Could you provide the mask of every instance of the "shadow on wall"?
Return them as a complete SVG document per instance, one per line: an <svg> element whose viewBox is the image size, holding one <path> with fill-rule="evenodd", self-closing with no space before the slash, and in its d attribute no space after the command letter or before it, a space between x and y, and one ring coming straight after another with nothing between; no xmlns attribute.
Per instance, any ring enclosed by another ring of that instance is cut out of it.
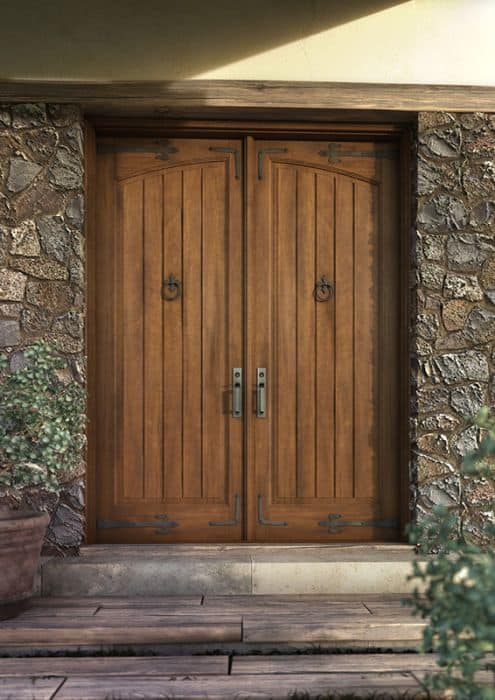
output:
<svg viewBox="0 0 495 700"><path fill-rule="evenodd" d="M0 31L0 79L40 78L57 79L76 77L87 80L99 79L110 80L123 75L128 79L161 79L172 71L175 78L185 79L201 73L352 21L401 4L406 0L213 0L90 0L82 3L69 3L65 0L26 0L22 3L2 3Z"/></svg>

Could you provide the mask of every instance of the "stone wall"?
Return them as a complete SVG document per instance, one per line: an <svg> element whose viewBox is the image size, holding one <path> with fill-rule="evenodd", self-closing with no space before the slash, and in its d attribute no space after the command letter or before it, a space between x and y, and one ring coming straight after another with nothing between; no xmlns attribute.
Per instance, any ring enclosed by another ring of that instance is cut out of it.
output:
<svg viewBox="0 0 495 700"><path fill-rule="evenodd" d="M415 176L417 211L413 249L414 285L412 401L413 449L412 472L413 512L420 517L438 503L457 504L459 497L459 465L465 452L477 444L479 433L468 421L481 405L495 403L495 329L495 115L426 113L419 115ZM69 358L74 375L84 378L84 281L82 121L77 107L50 105L0 106L0 352L8 354L13 369L23 362L22 348L38 338L46 338ZM44 551L55 553L76 553L84 533L84 465L80 474L64 487L59 499L49 494L34 492L23 494L24 501L47 507L53 513ZM494 483L475 481L468 496L476 509L469 526L474 536L478 536L481 519L488 517L487 502L495 496Z"/></svg>
<svg viewBox="0 0 495 700"><path fill-rule="evenodd" d="M477 114L423 113L419 115L417 151L417 231L415 240L416 276L416 307L413 320L414 333L413 412L414 446L413 475L414 509L419 518L435 504L457 504L459 499L459 468L463 455L477 445L480 432L468 422L483 404L494 404L495 331L495 115ZM474 539L479 539L481 520L491 517L487 504L495 497L494 484L479 479L469 488L468 499L473 508L468 527Z"/></svg>
<svg viewBox="0 0 495 700"><path fill-rule="evenodd" d="M81 380L84 370L84 244L82 232L83 220L83 134L80 110L71 106L31 104L27 105L0 105L0 352L8 354L12 369L23 363L22 348L41 337L46 339L68 357L73 373ZM81 474L64 486L59 499L52 494L34 491L23 494L23 501L51 510L52 516L44 551L58 554L76 552L83 536L84 483L82 463Z"/></svg>

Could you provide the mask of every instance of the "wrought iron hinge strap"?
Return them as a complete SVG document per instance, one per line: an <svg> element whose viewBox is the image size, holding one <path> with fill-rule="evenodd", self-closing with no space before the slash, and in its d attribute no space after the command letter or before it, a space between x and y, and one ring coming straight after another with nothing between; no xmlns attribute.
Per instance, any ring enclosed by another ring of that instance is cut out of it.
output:
<svg viewBox="0 0 495 700"><path fill-rule="evenodd" d="M161 140L148 144L143 145L135 144L109 143L101 142L97 144L97 152L102 153L157 153L156 159L165 161L169 159L170 154L178 153L178 148L169 144L169 142Z"/></svg>
<svg viewBox="0 0 495 700"><path fill-rule="evenodd" d="M170 534L169 530L174 528L179 527L179 523L174 521L169 520L168 514L159 514L154 516L153 517L160 522L137 521L123 520L97 520L97 528L100 529L134 528L155 528L155 534Z"/></svg>
<svg viewBox="0 0 495 700"><path fill-rule="evenodd" d="M230 153L234 154L235 174L235 179L240 179L241 175L241 153L239 149L228 147L210 147L209 150L214 152L225 153Z"/></svg>
<svg viewBox="0 0 495 700"><path fill-rule="evenodd" d="M397 159L399 155L399 151L395 149L380 150L362 151L343 150L339 145L333 144L329 144L326 150L319 151L319 155L322 156L327 157L329 163L340 163L341 158L350 157L367 157L374 158Z"/></svg>
<svg viewBox="0 0 495 700"><path fill-rule="evenodd" d="M351 521L343 521L339 519L343 516L339 514L329 514L327 521L320 521L317 525L327 528L329 533L334 534L340 533L344 528L351 527L367 527L384 528L399 529L399 522L397 518L383 519L357 520Z"/></svg>
<svg viewBox="0 0 495 700"><path fill-rule="evenodd" d="M284 521L277 521L269 520L264 517L263 506L263 496L258 494L258 521L261 525L268 526L288 526L288 522Z"/></svg>
<svg viewBox="0 0 495 700"><path fill-rule="evenodd" d="M241 520L241 503L239 494L235 494L235 499L234 518L230 520L222 521L210 521L209 524L211 526L233 526L239 524Z"/></svg>
<svg viewBox="0 0 495 700"><path fill-rule="evenodd" d="M285 153L289 150L286 148L274 147L272 148L260 149L258 153L258 179L261 180L263 179L263 159L266 154L275 153Z"/></svg>

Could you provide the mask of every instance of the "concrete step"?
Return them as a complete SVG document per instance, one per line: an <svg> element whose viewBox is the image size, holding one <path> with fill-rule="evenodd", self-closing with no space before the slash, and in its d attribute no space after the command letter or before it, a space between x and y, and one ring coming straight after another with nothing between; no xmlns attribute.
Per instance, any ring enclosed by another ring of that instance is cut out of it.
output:
<svg viewBox="0 0 495 700"><path fill-rule="evenodd" d="M167 545L95 545L82 548L81 556L63 559L47 558L42 561L40 593L46 596L119 596L275 594L399 594L411 592L416 583L407 581L416 555L409 545Z"/></svg>

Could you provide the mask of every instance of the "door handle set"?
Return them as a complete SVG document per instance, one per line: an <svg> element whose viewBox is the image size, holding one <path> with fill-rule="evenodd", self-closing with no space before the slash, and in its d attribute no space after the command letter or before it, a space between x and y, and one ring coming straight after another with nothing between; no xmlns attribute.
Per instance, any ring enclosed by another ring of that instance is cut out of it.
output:
<svg viewBox="0 0 495 700"><path fill-rule="evenodd" d="M231 415L235 418L241 418L243 414L243 369L235 366L232 370L232 400ZM258 367L256 370L256 408L255 413L258 418L266 418L266 368Z"/></svg>
<svg viewBox="0 0 495 700"><path fill-rule="evenodd" d="M257 368L256 373L256 416L259 418L266 418L266 368Z"/></svg>

